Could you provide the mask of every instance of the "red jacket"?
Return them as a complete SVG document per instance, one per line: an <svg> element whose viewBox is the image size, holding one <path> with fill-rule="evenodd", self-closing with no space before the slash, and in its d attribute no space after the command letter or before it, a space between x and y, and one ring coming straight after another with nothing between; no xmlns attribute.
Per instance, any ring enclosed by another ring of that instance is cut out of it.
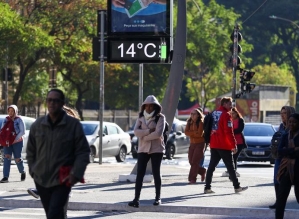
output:
<svg viewBox="0 0 299 219"><path fill-rule="evenodd" d="M213 119L213 123L210 142L210 148L227 150L231 150L235 148L236 148L236 143L237 145L233 132L233 125L231 116L227 109L222 106L219 107L219 108L212 113Z"/></svg>

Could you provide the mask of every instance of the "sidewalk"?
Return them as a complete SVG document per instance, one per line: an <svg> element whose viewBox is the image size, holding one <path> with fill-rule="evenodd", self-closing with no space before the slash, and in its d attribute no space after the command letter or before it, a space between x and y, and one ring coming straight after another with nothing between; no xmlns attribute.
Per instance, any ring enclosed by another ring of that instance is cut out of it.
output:
<svg viewBox="0 0 299 219"><path fill-rule="evenodd" d="M256 173L256 170L248 171L244 168L240 169L241 176L239 180L242 186L249 186L249 190L235 195L232 184L227 177L220 177L225 168L218 168L214 173L212 187L215 192L214 194L203 194L204 184L188 185L187 182L189 167L163 164L161 169L162 177L162 205L155 207L152 205L155 195L154 186L153 182L149 183L144 183L140 199L140 208L136 209L127 206L127 203L134 198L134 183L128 182L119 182L119 176L123 174L130 174L134 166L133 164L119 163L104 163L101 165L94 163L88 166L85 176L86 184L77 184L72 190L72 194L69 205L69 209L74 210L84 210L107 211L111 210L124 211L163 212L177 213L206 214L257 217L274 217L274 210L268 209L268 205L273 204L274 200L274 190L271 176L260 175ZM20 182L20 174L18 173L15 164L11 169L11 175L9 183L0 184L0 207L29 208L41 208L40 201L35 199L27 193L27 188L34 188L34 182L28 174L25 182ZM292 188L286 209L285 218L298 218L298 206ZM0 170L2 173L2 166Z"/></svg>

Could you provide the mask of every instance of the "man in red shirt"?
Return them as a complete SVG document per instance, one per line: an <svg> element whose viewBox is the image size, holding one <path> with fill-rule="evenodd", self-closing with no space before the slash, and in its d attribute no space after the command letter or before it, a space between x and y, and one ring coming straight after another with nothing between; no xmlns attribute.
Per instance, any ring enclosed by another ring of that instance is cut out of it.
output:
<svg viewBox="0 0 299 219"><path fill-rule="evenodd" d="M209 165L206 176L206 182L204 192L205 194L214 193L211 189L211 185L213 173L220 160L222 159L228 171L236 193L244 191L248 189L248 187L241 187L236 176L235 168L234 167L233 154L237 152L237 146L235 138L233 133L232 120L230 112L232 108L232 97L223 97L221 100L221 106L216 110L212 114L213 118L213 122L210 140L210 148L211 156Z"/></svg>

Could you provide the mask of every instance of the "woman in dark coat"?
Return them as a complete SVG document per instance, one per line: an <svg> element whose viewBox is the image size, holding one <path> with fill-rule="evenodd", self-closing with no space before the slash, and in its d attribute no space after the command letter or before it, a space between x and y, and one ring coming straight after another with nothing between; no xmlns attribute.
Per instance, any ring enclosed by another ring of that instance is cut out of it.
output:
<svg viewBox="0 0 299 219"><path fill-rule="evenodd" d="M288 119L291 114L295 113L295 108L290 106L283 106L280 111L281 121L282 121L278 129L279 132L283 134L286 132L288 132ZM279 183L277 180L277 173L280 165L281 159L279 157L275 159L274 172L274 180L275 196L277 201L277 196L279 187ZM270 209L275 209L276 207L276 200L274 204L269 206Z"/></svg>
<svg viewBox="0 0 299 219"><path fill-rule="evenodd" d="M277 179L280 183L279 186L277 198L276 202L276 206L275 219L284 219L284 212L286 204L292 185L294 185L294 190L297 201L299 203L299 113L291 114L288 120L288 125L289 131L282 135L281 141L278 148L278 155L281 159L281 161L277 175Z"/></svg>

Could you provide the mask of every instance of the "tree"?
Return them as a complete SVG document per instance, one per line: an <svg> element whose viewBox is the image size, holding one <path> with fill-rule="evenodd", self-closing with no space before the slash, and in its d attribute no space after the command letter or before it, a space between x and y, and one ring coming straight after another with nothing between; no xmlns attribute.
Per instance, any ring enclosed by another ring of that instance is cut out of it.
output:
<svg viewBox="0 0 299 219"><path fill-rule="evenodd" d="M229 61L231 54L229 48L232 43L230 39L230 36L233 31L238 15L234 13L232 9L226 9L222 6L218 4L213 0L206 4L201 1L196 1L200 7L200 12L191 0L188 3L188 35L187 52L186 67L188 70L187 78L188 95L191 100L195 100L211 107L212 106L207 101L219 95L227 92L231 90L232 71L229 67ZM243 49L248 51L253 48L244 40L242 43ZM202 91L204 95L202 98L201 96Z"/></svg>
<svg viewBox="0 0 299 219"><path fill-rule="evenodd" d="M251 70L255 72L255 76L253 77L252 82L256 83L258 85L266 84L277 85L285 85L290 87L290 92L293 97L298 91L297 90L296 81L294 76L287 65L283 65L279 66L275 63L270 64L272 65L260 65L256 66ZM295 105L294 104L291 100L291 105ZM291 99L293 99L291 96L290 100Z"/></svg>
<svg viewBox="0 0 299 219"><path fill-rule="evenodd" d="M0 3L1 22L2 27L0 29L0 35L3 40L0 47L6 49L1 49L2 52L1 55L3 57L7 56L9 65L14 66L15 72L18 72L18 77L15 81L16 86L13 94L12 103L17 104L20 96L22 92L23 85L26 77L31 69L41 58L42 52L53 45L53 39L44 31L38 26L32 25L30 23L26 23L26 19L14 10L10 10L9 4ZM40 89L35 90L35 94L38 98ZM37 63L42 67L43 63Z"/></svg>
<svg viewBox="0 0 299 219"><path fill-rule="evenodd" d="M221 0L217 0L217 2L226 6L226 8L231 8L241 15L241 19L247 24L243 24L244 28L244 33L251 44L253 44L254 48L252 52L245 55L252 58L252 62L247 64L247 68L251 68L254 66L275 63L279 66L282 65L286 65L290 66L291 73L295 76L297 89L299 92L299 52L298 48L299 44L299 29L297 25L299 21L299 18L297 12L299 9L299 4L295 1L290 0L282 1L270 1L266 2L256 1L248 1L241 4L236 0L227 1ZM277 19L275 20L268 18L273 15L284 18L290 21ZM296 108L299 108L298 103Z"/></svg>

